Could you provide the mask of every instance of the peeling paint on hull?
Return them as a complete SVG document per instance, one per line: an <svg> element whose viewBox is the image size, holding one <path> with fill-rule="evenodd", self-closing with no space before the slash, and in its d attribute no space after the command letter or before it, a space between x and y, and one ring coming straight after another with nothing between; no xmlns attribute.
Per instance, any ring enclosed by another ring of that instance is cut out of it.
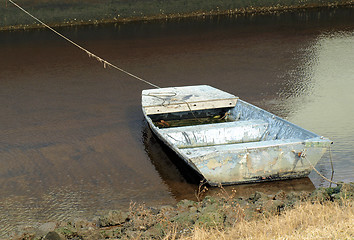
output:
<svg viewBox="0 0 354 240"><path fill-rule="evenodd" d="M211 150L207 153L199 153L199 156L190 159L202 173L205 178L210 184L215 185L219 183L226 184L249 182L254 182L266 180L272 180L290 178L306 177L311 172L312 168L308 161L314 166L325 152L326 148L306 148L301 142L297 143L288 143L280 142L270 146L265 146L257 148L232 149L233 146L227 146L227 150ZM299 153L305 151L307 154L306 159L298 156ZM209 163L214 161L214 165ZM242 146L247 144L238 144Z"/></svg>
<svg viewBox="0 0 354 240"><path fill-rule="evenodd" d="M239 100L234 106L224 109L225 113L232 121L225 123L207 124L195 126L177 127L162 129L154 125L152 119L166 118L166 120L173 117L183 119L189 112L164 113L147 115L146 110L151 103L150 98L144 90L142 99L143 111L151 129L159 138L163 142L174 151L189 165L205 178L210 185L220 185L237 184L306 177L321 158L331 143L329 140L295 125L249 103ZM192 86L176 88L181 91L185 88L191 88L196 90L196 95L200 97L199 87L203 89L202 93L208 95L207 90L211 86ZM174 99L183 98L183 91L179 94L174 95ZM160 89L157 91L174 91L173 87L166 89ZM170 99L163 100L159 97L154 104L159 101L174 101ZM210 108L204 115L214 114ZM193 115L202 115L204 111L200 110ZM205 99L204 105L209 102ZM225 98L225 105L228 99ZM180 102L181 105L186 103Z"/></svg>

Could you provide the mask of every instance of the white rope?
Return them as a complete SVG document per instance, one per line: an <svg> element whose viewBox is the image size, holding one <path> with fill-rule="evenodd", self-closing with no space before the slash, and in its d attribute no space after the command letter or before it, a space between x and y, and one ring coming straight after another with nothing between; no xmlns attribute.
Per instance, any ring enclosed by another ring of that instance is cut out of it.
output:
<svg viewBox="0 0 354 240"><path fill-rule="evenodd" d="M153 93L143 94L143 96L145 96L157 98L163 101L161 105L162 106L166 106L170 104L170 99L167 101L169 101L168 104L165 105L165 101L166 103L167 99L163 97L173 97L177 95L177 93L173 92L155 92L157 93Z"/></svg>
<svg viewBox="0 0 354 240"><path fill-rule="evenodd" d="M316 169L312 164L306 157L302 156L302 158L305 158L316 173L325 180L331 183L338 185L339 185L343 183L335 182L327 178Z"/></svg>
<svg viewBox="0 0 354 240"><path fill-rule="evenodd" d="M84 48L63 35L52 28L31 14L16 3L11 0L7 0L11 3L25 13L47 28L49 29L64 39L80 49L87 53L89 57L93 57L94 58L101 63L103 63L103 67L105 68L109 66L126 74L136 79L152 86L156 88L160 88L160 87L154 84L135 75L121 68L120 68L113 64L103 59Z"/></svg>
<svg viewBox="0 0 354 240"><path fill-rule="evenodd" d="M325 180L332 184L332 183L338 185L344 184L340 182L335 182L331 179L326 178L326 177L317 170L310 161L311 160L307 159L305 152L306 152L306 148L305 150L301 152L300 158L306 159L307 160L309 164L317 174ZM348 183L351 185L353 184Z"/></svg>

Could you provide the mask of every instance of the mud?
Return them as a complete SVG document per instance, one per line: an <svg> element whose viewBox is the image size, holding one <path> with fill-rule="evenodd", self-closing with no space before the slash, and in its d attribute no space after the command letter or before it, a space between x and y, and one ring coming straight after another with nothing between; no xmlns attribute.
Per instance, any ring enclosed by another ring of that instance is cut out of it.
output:
<svg viewBox="0 0 354 240"><path fill-rule="evenodd" d="M102 216L96 217L92 220L82 219L76 219L64 222L51 222L45 223L36 228L24 229L24 232L10 237L14 239L50 239L54 240L75 239L160 239L172 234L178 238L190 234L194 227L225 229L232 227L240 221L244 220L248 221L281 214L285 210L293 208L295 205L306 201L323 203L327 201L337 202L350 201L354 200L354 183L350 183L328 188L319 188L311 192L293 192L287 193L283 191L270 195L260 192L255 192L247 197L235 197L233 194L229 195L221 187L220 191L224 193L217 197L203 196L206 192L206 188L201 186L200 190L196 196L199 201L183 200L174 205L167 205L156 208L142 205L131 204L129 211L113 210Z"/></svg>

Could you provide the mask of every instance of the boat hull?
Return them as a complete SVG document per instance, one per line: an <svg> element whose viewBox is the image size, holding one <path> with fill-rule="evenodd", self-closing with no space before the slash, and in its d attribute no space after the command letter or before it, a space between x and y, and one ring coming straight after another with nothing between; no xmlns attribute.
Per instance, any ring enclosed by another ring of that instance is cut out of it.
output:
<svg viewBox="0 0 354 240"><path fill-rule="evenodd" d="M207 147L195 149L192 148L180 149L171 144L150 121L149 125L154 134L168 147L174 151L182 160L204 178L211 186L239 184L280 180L307 177L317 163L326 151L329 146L328 141L321 139L315 139L304 142L268 141L267 144L249 143L239 144L236 146L232 144L219 147Z"/></svg>
<svg viewBox="0 0 354 240"><path fill-rule="evenodd" d="M236 104L229 108L227 112L233 121L215 124L205 124L194 126L163 128L156 126L143 107L143 113L153 133L166 145L170 148L187 164L203 177L211 186L238 184L306 177L310 173L329 147L332 142L328 139L320 136L291 123L253 105L238 99ZM179 113L178 117L188 113Z"/></svg>
<svg viewBox="0 0 354 240"><path fill-rule="evenodd" d="M211 185L226 184L234 184L276 180L306 177L311 172L312 168L322 156L327 148L321 144L310 146L300 142L282 142L271 141L258 147L254 144L243 144L248 146L242 149L231 146L226 146L222 148L207 147L199 150L198 156L194 157L193 151L189 150L183 152L202 174Z"/></svg>

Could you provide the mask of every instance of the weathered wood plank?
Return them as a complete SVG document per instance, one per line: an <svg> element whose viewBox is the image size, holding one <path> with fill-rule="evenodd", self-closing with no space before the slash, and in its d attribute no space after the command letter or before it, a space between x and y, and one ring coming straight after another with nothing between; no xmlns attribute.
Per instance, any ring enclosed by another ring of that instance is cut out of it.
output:
<svg viewBox="0 0 354 240"><path fill-rule="evenodd" d="M148 115L153 114L188 111L193 110L198 110L219 108L230 107L235 107L238 97L215 88L205 85L199 85L197 86L175 87L171 88L155 89L143 90L142 95L142 106Z"/></svg>

